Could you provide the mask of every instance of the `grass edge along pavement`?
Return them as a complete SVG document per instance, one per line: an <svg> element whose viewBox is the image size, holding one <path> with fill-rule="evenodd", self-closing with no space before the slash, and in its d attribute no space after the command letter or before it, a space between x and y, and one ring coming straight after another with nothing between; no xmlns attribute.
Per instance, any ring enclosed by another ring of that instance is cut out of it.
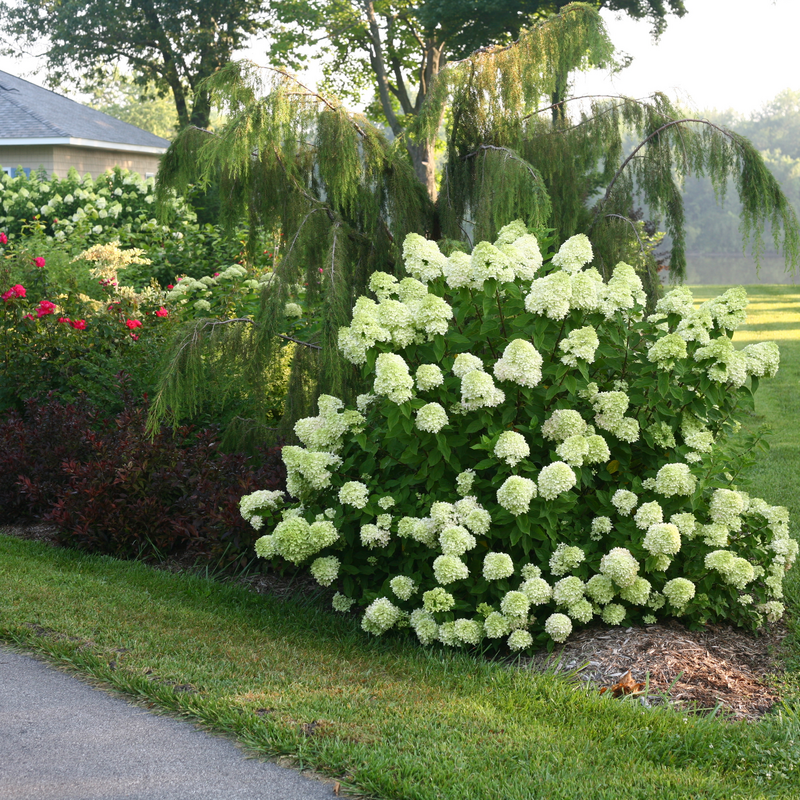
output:
<svg viewBox="0 0 800 800"><path fill-rule="evenodd" d="M231 735L265 757L288 757L297 765L318 770L365 794L387 798L689 798L796 797L800 757L800 707L796 702L757 723L734 723L590 695L563 678L537 675L459 653L428 652L403 640L366 638L353 618L330 614L314 602L294 599L285 603L189 575L172 575L137 564L60 550L2 535L0 539L0 637L36 651L100 683ZM757 395L757 409L773 423L772 450L750 473L753 490L773 502L789 505L797 526L797 473L781 466L798 458L792 437L798 414L794 376L800 366L800 324L759 321L760 303L771 316L785 312L774 287L748 287L754 308L750 325L744 328L778 340L784 362L770 397L766 381ZM796 575L787 586L794 626L798 617ZM697 298L719 290L701 287ZM790 660L798 661L796 638Z"/></svg>
<svg viewBox="0 0 800 800"><path fill-rule="evenodd" d="M289 756L297 765L327 774L369 795L387 798L674 797L733 798L796 797L795 773L800 767L800 720L795 712L769 717L757 724L733 723L601 697L553 675L540 675L458 653L429 652L401 639L367 640L352 617L333 617L312 602L280 602L200 577L170 574L136 563L54 549L42 544L0 535L1 638L38 651L100 683L237 737L242 744L268 757Z"/></svg>

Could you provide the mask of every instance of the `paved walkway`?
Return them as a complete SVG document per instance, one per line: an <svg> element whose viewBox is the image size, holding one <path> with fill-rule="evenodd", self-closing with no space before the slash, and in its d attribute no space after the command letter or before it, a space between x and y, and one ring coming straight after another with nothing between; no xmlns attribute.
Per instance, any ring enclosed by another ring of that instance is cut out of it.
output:
<svg viewBox="0 0 800 800"><path fill-rule="evenodd" d="M230 740L205 733L188 722L153 714L120 698L106 694L53 667L0 645L0 800L322 800L334 797L333 784L318 781L276 764L247 758Z"/></svg>

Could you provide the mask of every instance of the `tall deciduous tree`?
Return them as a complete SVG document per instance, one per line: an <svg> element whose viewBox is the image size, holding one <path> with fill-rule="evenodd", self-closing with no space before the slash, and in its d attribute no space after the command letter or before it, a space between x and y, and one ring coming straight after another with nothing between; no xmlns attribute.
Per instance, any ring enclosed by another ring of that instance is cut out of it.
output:
<svg viewBox="0 0 800 800"><path fill-rule="evenodd" d="M609 59L613 51L598 12L589 4L575 3L519 35L517 42L482 49L448 65L436 75L414 121L414 141L432 143L444 116L447 121L447 156L438 200L434 203L414 173L402 137L389 138L362 116L347 113L341 105L307 89L283 70L270 67L263 75L253 64L231 65L212 76L204 86L230 112L229 123L215 134L188 127L180 134L163 159L159 175L160 193L219 176L230 221L249 214L250 229L278 227L287 235L283 256L264 294L261 313L235 325L225 321L200 321L177 340L153 408L154 418L179 417L202 402L203 370L220 358L240 358L247 364L255 392L280 338L283 310L291 285L307 284L310 299L324 309L320 327L296 348L283 431L289 433L294 420L309 413L320 391L348 398L359 386L359 375L337 353L338 329L350 322L350 312L373 270L399 271L402 241L409 231L438 239L446 253L495 237L501 225L520 218L543 239L557 245L576 233L590 233L595 247L595 265L607 275L620 259L640 268L648 280L646 249L630 212L638 192L662 216L673 240L672 273L681 278L685 221L680 188L682 177L689 172L708 174L721 191L731 179L743 204L743 232L759 244L765 222L771 222L792 264L800 254L800 236L796 215L756 150L745 139L721 127L679 115L662 94L643 102L626 98L598 99L576 117L565 100L551 101L574 69ZM639 143L630 152L624 149L629 134ZM652 300L658 292L655 279L647 286Z"/></svg>
<svg viewBox="0 0 800 800"><path fill-rule="evenodd" d="M211 109L207 92L200 88L200 83L229 61L246 37L263 29L262 0L105 0L14 0L0 3L0 23L7 43L3 52L13 53L23 46L45 43L48 75L53 86L71 80L84 86L101 81L110 68L121 66L133 71L141 85L153 84L173 95L179 124L204 127L208 125Z"/></svg>
<svg viewBox="0 0 800 800"><path fill-rule="evenodd" d="M363 90L374 91L372 117L384 120L396 137L407 131L410 120L419 114L438 73L451 61L463 59L479 49L508 44L518 38L521 30L556 13L571 0L383 0L277 0L269 4L269 15L276 23L270 33L272 58L292 68L298 68L310 57L323 59L328 88L346 99L356 99ZM592 6L624 12L635 18L650 18L655 34L662 32L668 11L681 16L685 11L683 0L594 0ZM431 142L407 136L406 144L418 177L427 187L431 198L436 196L435 161ZM566 97L566 70L554 88L554 103Z"/></svg>

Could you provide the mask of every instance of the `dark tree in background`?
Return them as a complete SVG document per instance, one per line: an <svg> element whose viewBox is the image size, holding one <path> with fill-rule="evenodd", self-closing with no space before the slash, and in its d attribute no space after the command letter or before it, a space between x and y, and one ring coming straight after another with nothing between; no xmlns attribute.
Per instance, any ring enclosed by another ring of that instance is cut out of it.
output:
<svg viewBox="0 0 800 800"><path fill-rule="evenodd" d="M313 59L323 62L326 81L323 91L331 91L346 100L357 100L365 90L375 94L369 117L388 125L394 136L401 136L421 110L438 73L451 62L466 58L476 51L509 44L519 37L520 31L555 14L569 4L569 0L425 0L418 2L399 0L275 0L269 4L268 15L275 24L270 31L272 60L296 70ZM683 0L597 0L589 5L624 12L637 19L650 19L654 35L664 30L668 12L681 16L685 13ZM425 184L432 199L436 197L435 161L432 142L408 136L406 144L418 178ZM569 68L565 59L560 83L554 87L554 103L566 97Z"/></svg>
<svg viewBox="0 0 800 800"><path fill-rule="evenodd" d="M262 0L17 0L0 3L0 27L5 35L4 53L17 55L23 47L44 44L48 77L52 87L71 82L87 89L102 82L115 66L131 71L140 85L150 84L173 97L180 127L190 124L203 128L208 126L211 110L208 95L198 84L228 62L247 37L263 30Z"/></svg>

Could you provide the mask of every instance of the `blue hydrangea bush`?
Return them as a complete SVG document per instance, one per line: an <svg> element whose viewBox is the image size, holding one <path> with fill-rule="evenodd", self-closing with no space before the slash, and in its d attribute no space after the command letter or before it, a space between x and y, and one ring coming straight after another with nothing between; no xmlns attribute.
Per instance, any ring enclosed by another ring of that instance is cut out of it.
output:
<svg viewBox="0 0 800 800"><path fill-rule="evenodd" d="M746 295L740 287L698 306L685 286L669 291L648 316L642 286L633 267L620 262L606 282L592 266L592 245L583 234L569 239L547 262L522 222L503 227L497 240L445 257L435 243L413 234L404 242L405 278L376 272L369 283L373 296L356 300L351 326L340 330L339 347L346 358L360 367L373 388L348 409L336 397L320 396L318 416L299 420L294 431L304 446L283 447L290 494L299 501L284 507L277 493L243 497L242 514L265 533L256 546L259 556L307 565L319 584L338 588L332 603L337 611L360 608L363 628L374 635L409 626L423 644L506 646L514 651L565 640L575 627L597 621L618 626L678 616L691 624L724 620L752 628L782 616L782 579L799 552L789 532L788 511L736 490L732 475L747 444L736 417L751 408L759 379L776 374L780 353L771 341L736 349L730 336L745 321Z"/></svg>

